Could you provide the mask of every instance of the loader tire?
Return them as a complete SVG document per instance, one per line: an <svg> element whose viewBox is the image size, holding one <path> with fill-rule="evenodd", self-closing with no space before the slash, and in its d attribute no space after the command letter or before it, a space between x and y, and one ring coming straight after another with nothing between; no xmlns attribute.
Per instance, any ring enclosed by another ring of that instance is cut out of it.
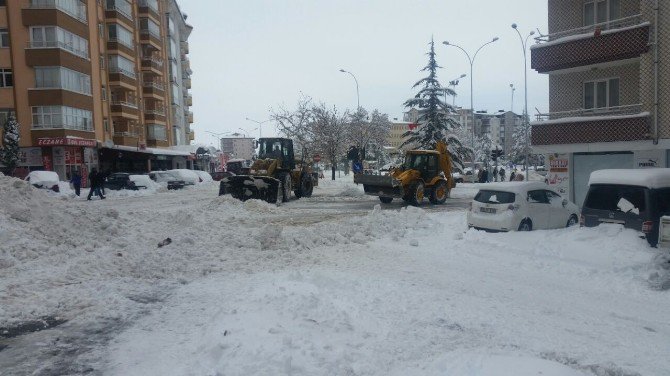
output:
<svg viewBox="0 0 670 376"><path fill-rule="evenodd" d="M379 200L383 203L387 204L392 202L393 200L393 198L391 197L379 196Z"/></svg>
<svg viewBox="0 0 670 376"><path fill-rule="evenodd" d="M414 206L420 206L423 200L424 196L425 187L423 181L418 181L411 184L409 190L409 203Z"/></svg>
<svg viewBox="0 0 670 376"><path fill-rule="evenodd" d="M444 204L449 195L449 190L445 181L441 181L436 184L431 193L430 198L430 202L433 204Z"/></svg>
<svg viewBox="0 0 670 376"><path fill-rule="evenodd" d="M313 183L311 175L307 174L303 174L301 178L300 184L295 191L296 198L300 198L304 197L308 198L312 196L313 190Z"/></svg>
<svg viewBox="0 0 670 376"><path fill-rule="evenodd" d="M280 176L281 185L282 193L282 202L286 202L290 200L290 198L292 190L292 182L291 175L287 173Z"/></svg>

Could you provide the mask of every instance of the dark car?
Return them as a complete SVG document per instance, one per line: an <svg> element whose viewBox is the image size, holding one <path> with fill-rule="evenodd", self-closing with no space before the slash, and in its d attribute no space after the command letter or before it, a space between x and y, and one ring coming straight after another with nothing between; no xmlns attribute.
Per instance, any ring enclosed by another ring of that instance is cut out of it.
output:
<svg viewBox="0 0 670 376"><path fill-rule="evenodd" d="M134 174L126 173L111 173L107 178L104 184L105 189L116 190L128 189L131 190L137 190L140 188L147 188L145 187L137 186L136 183L131 180L130 176Z"/></svg>
<svg viewBox="0 0 670 376"><path fill-rule="evenodd" d="M149 177L154 181L158 183L167 183L167 190L173 190L180 189L184 188L185 184L184 180L179 179L178 177L171 173L166 171L154 171L149 173Z"/></svg>
<svg viewBox="0 0 670 376"><path fill-rule="evenodd" d="M222 171L224 172L215 172L211 173L212 179L215 181L219 181L226 177L234 176L236 174L235 173L227 171Z"/></svg>
<svg viewBox="0 0 670 376"><path fill-rule="evenodd" d="M653 168L651 169L623 169L594 171L590 176L589 189L581 211L581 222L583 226L590 227L596 226L602 223L615 223L642 232L651 246L656 246L658 242L660 216L670 215L670 168Z"/></svg>

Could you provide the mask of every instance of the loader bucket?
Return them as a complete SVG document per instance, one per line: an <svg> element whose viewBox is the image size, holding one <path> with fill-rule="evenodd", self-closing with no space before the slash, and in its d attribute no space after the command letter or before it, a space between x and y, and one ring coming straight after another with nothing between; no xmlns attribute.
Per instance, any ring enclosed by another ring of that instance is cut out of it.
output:
<svg viewBox="0 0 670 376"><path fill-rule="evenodd" d="M233 197L243 201L251 199L257 199L265 201L269 203L276 203L281 194L281 190L280 181L272 177L260 176L236 175L222 179L220 184L219 195L229 194Z"/></svg>

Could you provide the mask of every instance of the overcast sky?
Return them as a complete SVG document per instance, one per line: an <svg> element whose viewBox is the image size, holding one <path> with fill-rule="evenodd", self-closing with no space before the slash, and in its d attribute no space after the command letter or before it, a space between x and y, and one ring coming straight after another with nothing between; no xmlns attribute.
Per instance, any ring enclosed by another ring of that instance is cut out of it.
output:
<svg viewBox="0 0 670 376"><path fill-rule="evenodd" d="M470 66L463 51L441 44L446 40L462 47L472 54L479 46L497 36L500 40L482 49L474 63L474 106L476 110L509 110L512 103L510 83L515 84L514 111L521 114L523 107L523 52L519 38L510 25L516 21L524 35L533 30L547 31L547 2L543 0L414 0L338 0L334 1L298 0L178 0L194 29L190 38L190 56L193 72L192 85L195 139L196 143L215 144L217 139L207 132L240 132L241 128L258 138L257 124L244 119L263 121L269 118L268 110L281 104L293 108L302 93L327 104L343 109L356 107L356 87L352 76L339 72L340 67L351 72L358 78L361 105L369 110L376 109L402 121L403 102L415 94L412 85L424 75L420 70L427 62L428 42L434 37L438 62L442 67L437 76L443 84L463 73L468 75L457 87L456 105L470 108ZM548 107L548 78L530 69L530 52L528 52L528 112L534 115L536 107L545 112ZM263 136L274 134L272 122L263 125Z"/></svg>

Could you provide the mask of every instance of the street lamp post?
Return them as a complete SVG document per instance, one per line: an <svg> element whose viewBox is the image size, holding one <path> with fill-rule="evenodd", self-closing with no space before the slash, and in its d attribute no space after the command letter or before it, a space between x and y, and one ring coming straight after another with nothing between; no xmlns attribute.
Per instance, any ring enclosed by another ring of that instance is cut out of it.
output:
<svg viewBox="0 0 670 376"><path fill-rule="evenodd" d="M347 73L351 75L354 79L356 84L357 98L357 112L360 107L360 106L359 85L357 79L354 74L349 71L343 69L338 70L343 73Z"/></svg>
<svg viewBox="0 0 670 376"><path fill-rule="evenodd" d="M486 46L499 40L499 37L495 37L490 41L485 43L477 49L472 57L470 55L466 50L458 45L450 43L447 40L442 43L447 46L452 46L457 48L461 50L466 56L470 64L470 85L471 89L470 96L470 100L471 104L470 109L472 117L472 135L471 146L473 151L472 164L473 173L474 173L475 165L474 145L475 139L475 116L473 100L473 68L474 62L480 50Z"/></svg>
<svg viewBox="0 0 670 376"><path fill-rule="evenodd" d="M248 121L254 122L258 124L259 134L259 140L262 136L261 125L272 120L273 119L270 119L262 121L258 121L247 117L248 118L244 118Z"/></svg>
<svg viewBox="0 0 670 376"><path fill-rule="evenodd" d="M527 182L529 179L529 159L530 155L529 148L529 124L528 107L527 84L527 47L528 39L536 33L532 31L526 36L525 41L521 34L516 23L513 23L511 26L517 33L520 39L523 51L524 63L524 115L525 137L525 148L526 154L524 162L525 166L526 174L525 172Z"/></svg>
<svg viewBox="0 0 670 376"><path fill-rule="evenodd" d="M514 93L516 89L513 83L510 84L511 92L511 112L514 112Z"/></svg>
<svg viewBox="0 0 670 376"><path fill-rule="evenodd" d="M466 74L461 74L460 76L448 82L450 83L447 85L453 87L454 92L455 91L455 87L459 84L459 80L467 76ZM455 101L456 95L453 96L452 106L455 106ZM447 97L446 99L447 92L445 89L445 104L447 101Z"/></svg>

